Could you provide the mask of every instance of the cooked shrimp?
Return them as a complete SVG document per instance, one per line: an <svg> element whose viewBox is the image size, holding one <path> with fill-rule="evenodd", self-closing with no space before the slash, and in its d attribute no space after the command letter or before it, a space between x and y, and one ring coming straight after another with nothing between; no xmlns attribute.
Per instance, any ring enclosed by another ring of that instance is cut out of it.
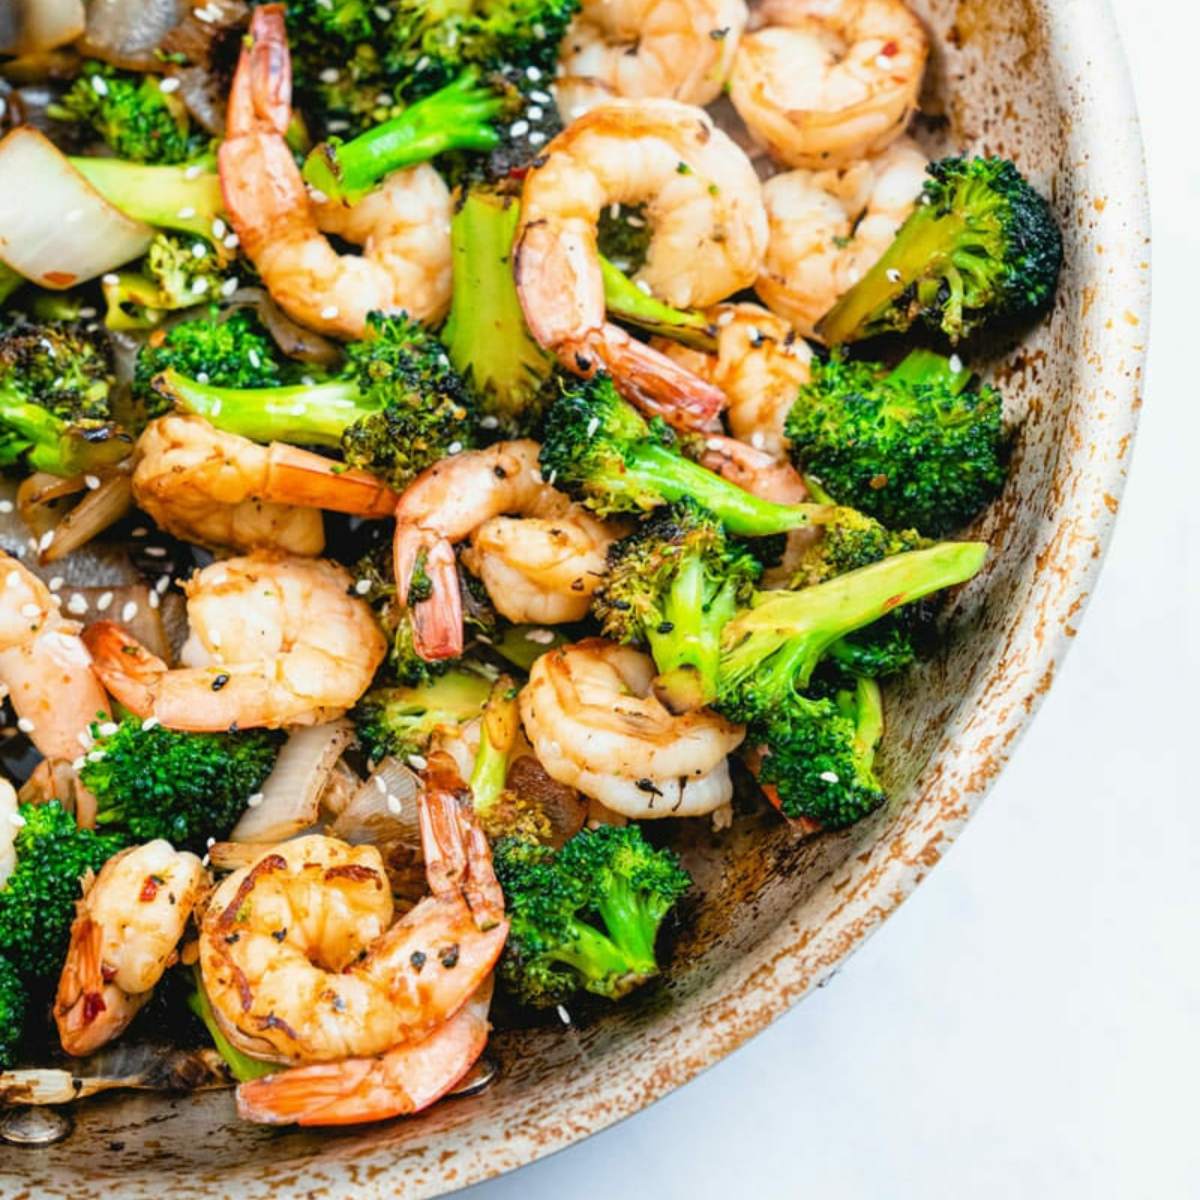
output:
<svg viewBox="0 0 1200 1200"><path fill-rule="evenodd" d="M245 1052L268 1060L293 1063L325 1062L376 1055L423 1041L461 1009L490 975L507 935L503 896L493 873L488 842L476 821L468 790L447 755L433 755L418 804L422 846L430 894L393 925L391 891L379 852L373 845L350 846L331 837L307 836L267 849L252 866L235 872L219 886L206 910L201 929L200 960L205 988L217 1018L230 1040Z"/></svg>
<svg viewBox="0 0 1200 1200"><path fill-rule="evenodd" d="M926 157L911 139L903 138L876 157L844 169L815 172L797 170L775 176L764 185L764 197L770 224L770 238L761 275L755 290L772 310L793 323L799 331L810 337L817 321L879 258L917 202L925 177Z"/></svg>
<svg viewBox="0 0 1200 1200"><path fill-rule="evenodd" d="M17 827L18 809L18 798L13 785L6 779L0 776L0 887L3 887L16 864L15 836Z"/></svg>
<svg viewBox="0 0 1200 1200"><path fill-rule="evenodd" d="M176 960L176 949L192 911L208 887L208 876L196 855L175 850L167 841L160 839L122 851L107 861L79 901L54 1005L54 1015L63 1049L72 1056L85 1056L119 1035L148 1000L166 968Z"/></svg>
<svg viewBox="0 0 1200 1200"><path fill-rule="evenodd" d="M787 322L755 304L740 303L715 306L707 315L718 331L717 354L709 354L658 338L655 343L662 351L721 388L729 400L725 418L734 436L778 458L785 453L784 423L801 385L809 381L812 352L806 343Z"/></svg>
<svg viewBox="0 0 1200 1200"><path fill-rule="evenodd" d="M766 245L766 220L761 185L748 159L702 110L670 100L619 101L594 108L558 135L548 146L542 166L526 175L515 255L515 276L523 310L534 337L572 371L587 376L603 366L630 401L677 424L701 428L711 423L725 401L720 391L606 321L603 285L597 249L597 223L602 209L615 203L643 204L653 233L646 259L635 278L659 298L676 307L708 306L751 284L758 275Z"/></svg>
<svg viewBox="0 0 1200 1200"><path fill-rule="evenodd" d="M453 546L477 532L477 539L467 563L477 568L500 612L511 620L563 621L577 618L562 614L586 609L597 582L594 571L603 571L607 544L617 535L543 481L538 466L538 444L528 440L515 440L452 456L428 468L405 490L396 508L395 571L398 596L407 598L418 566L429 584L430 595L412 604L414 646L421 656L430 660L459 656L463 647L462 608ZM526 518L515 522L497 521L508 513Z"/></svg>
<svg viewBox="0 0 1200 1200"><path fill-rule="evenodd" d="M745 0L585 0L560 46L559 63L562 74L596 80L622 98L668 98L702 107L716 99L729 74L738 42L748 18Z"/></svg>
<svg viewBox="0 0 1200 1200"><path fill-rule="evenodd" d="M288 314L310 328L347 340L361 337L368 312L404 310L418 320L438 321L448 306L451 286L450 193L438 173L427 164L394 173L352 210L309 195L285 138L291 114L291 67L282 4L270 4L255 9L230 94L226 140L220 145L218 163L225 206L244 253L253 263L271 295ZM339 255L321 231L325 230L362 247L362 255Z"/></svg>
<svg viewBox="0 0 1200 1200"><path fill-rule="evenodd" d="M490 1027L488 1016L493 986L490 977L460 1010L421 1042L401 1046L370 1058L357 1057L300 1067L241 1084L237 1090L237 1111L240 1118L260 1123L311 1126L348 1125L419 1113L447 1094L465 1078L485 1048Z"/></svg>
<svg viewBox="0 0 1200 1200"><path fill-rule="evenodd" d="M525 732L547 774L628 818L643 819L704 815L730 800L732 790L726 758L742 742L745 730L705 708L680 716L673 715L649 692L656 669L650 657L630 648L594 638L550 651L536 660L519 701Z"/></svg>
<svg viewBox="0 0 1200 1200"><path fill-rule="evenodd" d="M903 0L767 0L754 11L754 29L742 38L732 67L729 90L732 102L749 129L775 159L789 166L815 168L844 165L881 150L902 134L916 106L929 45L925 31Z"/></svg>
<svg viewBox="0 0 1200 1200"><path fill-rule="evenodd" d="M808 489L798 471L785 459L780 458L768 451L730 437L709 437L700 458L702 464L755 496L783 504L802 503L809 499ZM798 565L799 557L820 533L819 528L810 526L789 531L781 561L765 570L762 582L763 588L786 587Z"/></svg>
<svg viewBox="0 0 1200 1200"><path fill-rule="evenodd" d="M63 618L48 587L12 556L0 551L0 685L6 690L21 728L46 759L74 760L79 754L91 722L108 720L109 703L84 642L80 640L78 623Z"/></svg>
<svg viewBox="0 0 1200 1200"><path fill-rule="evenodd" d="M352 593L352 580L346 569L325 560L294 558L260 551L248 556L219 561L195 573L186 585L193 665L172 669L111 622L95 622L83 634L95 658L97 672L115 698L140 717L153 716L169 728L198 731L317 724L332 720L354 704L368 687L386 651L385 640L367 604Z"/></svg>

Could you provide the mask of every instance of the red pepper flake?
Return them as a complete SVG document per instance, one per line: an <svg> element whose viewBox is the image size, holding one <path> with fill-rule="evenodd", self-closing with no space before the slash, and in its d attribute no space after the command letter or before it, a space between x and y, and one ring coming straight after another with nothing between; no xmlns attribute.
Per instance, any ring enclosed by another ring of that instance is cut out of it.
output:
<svg viewBox="0 0 1200 1200"><path fill-rule="evenodd" d="M880 49L880 54L885 57L891 57L896 56L899 52L899 46L897 42L890 40Z"/></svg>
<svg viewBox="0 0 1200 1200"><path fill-rule="evenodd" d="M153 875L148 875L144 881L139 896L140 902L149 902L154 900L161 882L159 878Z"/></svg>
<svg viewBox="0 0 1200 1200"><path fill-rule="evenodd" d="M890 610L904 603L906 596L902 593L889 597L885 602L882 607L885 612Z"/></svg>
<svg viewBox="0 0 1200 1200"><path fill-rule="evenodd" d="M72 273L60 271L51 271L44 273L42 278L45 283L51 286L62 288L68 287L75 283L77 276Z"/></svg>
<svg viewBox="0 0 1200 1200"><path fill-rule="evenodd" d="M96 992L85 992L83 1000L83 1018L85 1025L90 1023L106 1010L106 1005L100 993Z"/></svg>

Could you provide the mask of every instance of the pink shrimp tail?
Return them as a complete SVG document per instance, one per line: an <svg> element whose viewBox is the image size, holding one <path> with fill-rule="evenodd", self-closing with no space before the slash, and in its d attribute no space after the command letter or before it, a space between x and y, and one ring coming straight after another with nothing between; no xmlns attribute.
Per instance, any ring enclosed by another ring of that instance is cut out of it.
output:
<svg viewBox="0 0 1200 1200"><path fill-rule="evenodd" d="M269 4L254 9L247 40L242 49L230 95L227 122L227 137L232 138L255 132L268 132L283 136L287 131L291 118L292 77L285 19L285 7L281 4Z"/></svg>
<svg viewBox="0 0 1200 1200"><path fill-rule="evenodd" d="M452 545L439 535L399 519L394 536L394 569L398 596L412 616L414 650L425 661L436 661L461 656L464 646L462 605L456 559ZM426 598L410 602L410 590L419 565L432 593Z"/></svg>

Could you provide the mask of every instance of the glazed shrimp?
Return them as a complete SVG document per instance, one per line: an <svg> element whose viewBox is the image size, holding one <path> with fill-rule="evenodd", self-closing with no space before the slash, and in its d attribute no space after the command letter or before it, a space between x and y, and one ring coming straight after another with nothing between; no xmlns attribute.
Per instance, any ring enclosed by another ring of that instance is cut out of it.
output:
<svg viewBox="0 0 1200 1200"><path fill-rule="evenodd" d="M881 256L916 203L925 179L926 157L912 140L904 137L875 158L844 169L815 172L797 170L775 176L763 188L771 231L763 269L755 287L765 304L810 337L818 320Z"/></svg>
<svg viewBox="0 0 1200 1200"><path fill-rule="evenodd" d="M191 635L185 648L192 665L171 669L112 622L95 622L83 634L102 680L116 698L139 717L155 717L168 728L201 731L323 723L343 714L365 692L386 651L385 640L367 604L352 593L352 579L342 567L327 561L259 552L248 556L219 561L195 573L185 586Z"/></svg>
<svg viewBox="0 0 1200 1200"><path fill-rule="evenodd" d="M578 77L598 82L617 96L628 98L668 98L702 107L717 98L730 71L738 42L747 20L745 0L586 0L561 43L559 57L560 73L568 77Z"/></svg>
<svg viewBox="0 0 1200 1200"><path fill-rule="evenodd" d="M546 774L627 817L637 819L694 816L710 813L728 801L733 793L725 758L742 742L745 730L705 708L676 717L649 693L656 668L649 657L631 648L593 638L543 654L531 668L529 682L520 694L520 709L525 732Z"/></svg>
<svg viewBox="0 0 1200 1200"><path fill-rule="evenodd" d="M174 850L167 841L160 839L122 851L107 861L79 901L54 1005L54 1015L63 1049L73 1056L85 1056L119 1035L148 1000L166 968L176 960L176 949L189 917L208 886L208 876L196 855Z"/></svg>
<svg viewBox="0 0 1200 1200"><path fill-rule="evenodd" d="M493 873L489 845L474 816L469 792L447 755L431 756L418 806L422 846L430 894L393 925L391 891L378 849L314 835L279 844L221 883L206 910L201 929L200 960L205 988L219 1022L232 1042L247 1053L273 1061L293 1063L326 1062L376 1055L423 1041L461 1009L490 975L507 935L503 896Z"/></svg>
<svg viewBox="0 0 1200 1200"><path fill-rule="evenodd" d="M902 0L767 0L754 11L755 29L742 37L729 80L731 101L750 130L774 158L788 166L814 168L843 165L881 150L902 134L916 106L929 44L923 27Z"/></svg>
<svg viewBox="0 0 1200 1200"><path fill-rule="evenodd" d="M14 558L0 550L0 685L5 689L18 718L18 724L44 758L71 761L78 756L90 723L109 719L109 703L86 646L79 636L80 625L63 618L48 587Z"/></svg>
<svg viewBox="0 0 1200 1200"><path fill-rule="evenodd" d="M450 220L452 207L449 191L435 170L426 164L393 174L352 210L319 198L311 199L285 139L291 112L291 69L282 4L255 8L230 95L226 138L217 154L224 204L243 250L255 266L271 295L290 316L308 327L346 340L361 337L368 312L404 310L418 320L438 321L448 307L451 282ZM362 246L362 255L338 255L322 230Z"/></svg>
<svg viewBox="0 0 1200 1200"><path fill-rule="evenodd" d="M430 596L412 604L414 646L422 657L432 660L459 656L463 647L462 609L453 544L478 534L467 564L474 563L501 612L511 620L530 620L534 610L548 614L535 619L550 622L555 615L587 608L587 599L599 581L593 572L602 571L608 543L618 536L543 481L538 466L538 444L528 440L515 440L452 456L427 469L405 490L396 508L395 571L398 596L407 598L418 565L429 582ZM503 522L504 514L517 514L530 520ZM577 619L560 614L558 620Z"/></svg>
<svg viewBox="0 0 1200 1200"><path fill-rule="evenodd" d="M784 424L801 385L809 381L812 352L806 343L788 323L755 303L718 305L706 314L719 333L716 355L694 350L660 338L653 344L697 374L718 385L729 399L725 417L732 435L775 457L782 457L786 448Z"/></svg>
<svg viewBox="0 0 1200 1200"><path fill-rule="evenodd" d="M548 145L542 166L526 175L515 253L515 277L523 310L533 336L569 369L585 377L604 367L630 401L681 426L705 427L725 403L722 392L607 322L596 230L601 209L614 203L643 204L653 234L645 262L635 277L657 297L676 307L707 306L750 284L758 275L765 250L767 229L761 186L749 160L702 110L670 100L616 101L594 108L565 129Z"/></svg>
<svg viewBox="0 0 1200 1200"><path fill-rule="evenodd" d="M136 503L162 529L178 538L210 547L244 550L273 549L302 556L320 554L324 547L323 508L366 516L389 516L394 509L397 495L368 473L343 469L328 458L281 443L261 446L245 438L217 430L201 416L169 415L150 422L137 441L132 485Z"/></svg>
<svg viewBox="0 0 1200 1200"><path fill-rule="evenodd" d="M490 977L456 1014L416 1045L405 1045L370 1058L348 1058L336 1063L321 1063L296 1068L239 1085L236 1095L238 1116L257 1123L332 1126L376 1121L420 1112L454 1089L467 1075L485 1048L490 1028L488 1017L493 986Z"/></svg>

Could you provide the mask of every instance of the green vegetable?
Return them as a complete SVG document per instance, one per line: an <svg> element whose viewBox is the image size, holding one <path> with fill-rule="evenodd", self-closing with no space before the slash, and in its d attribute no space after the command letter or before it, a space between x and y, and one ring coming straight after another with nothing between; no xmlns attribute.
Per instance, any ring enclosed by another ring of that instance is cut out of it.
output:
<svg viewBox="0 0 1200 1200"><path fill-rule="evenodd" d="M0 954L0 1070L6 1070L12 1066L22 1040L26 1012L28 1005L28 996L18 969L4 956Z"/></svg>
<svg viewBox="0 0 1200 1200"><path fill-rule="evenodd" d="M243 1082L278 1072L281 1068L279 1064L253 1058L236 1048L225 1036L218 1023L205 990L199 966L192 967L193 977L193 987L187 997L187 1006L204 1024L218 1052L227 1065L231 1074L236 1081Z"/></svg>

